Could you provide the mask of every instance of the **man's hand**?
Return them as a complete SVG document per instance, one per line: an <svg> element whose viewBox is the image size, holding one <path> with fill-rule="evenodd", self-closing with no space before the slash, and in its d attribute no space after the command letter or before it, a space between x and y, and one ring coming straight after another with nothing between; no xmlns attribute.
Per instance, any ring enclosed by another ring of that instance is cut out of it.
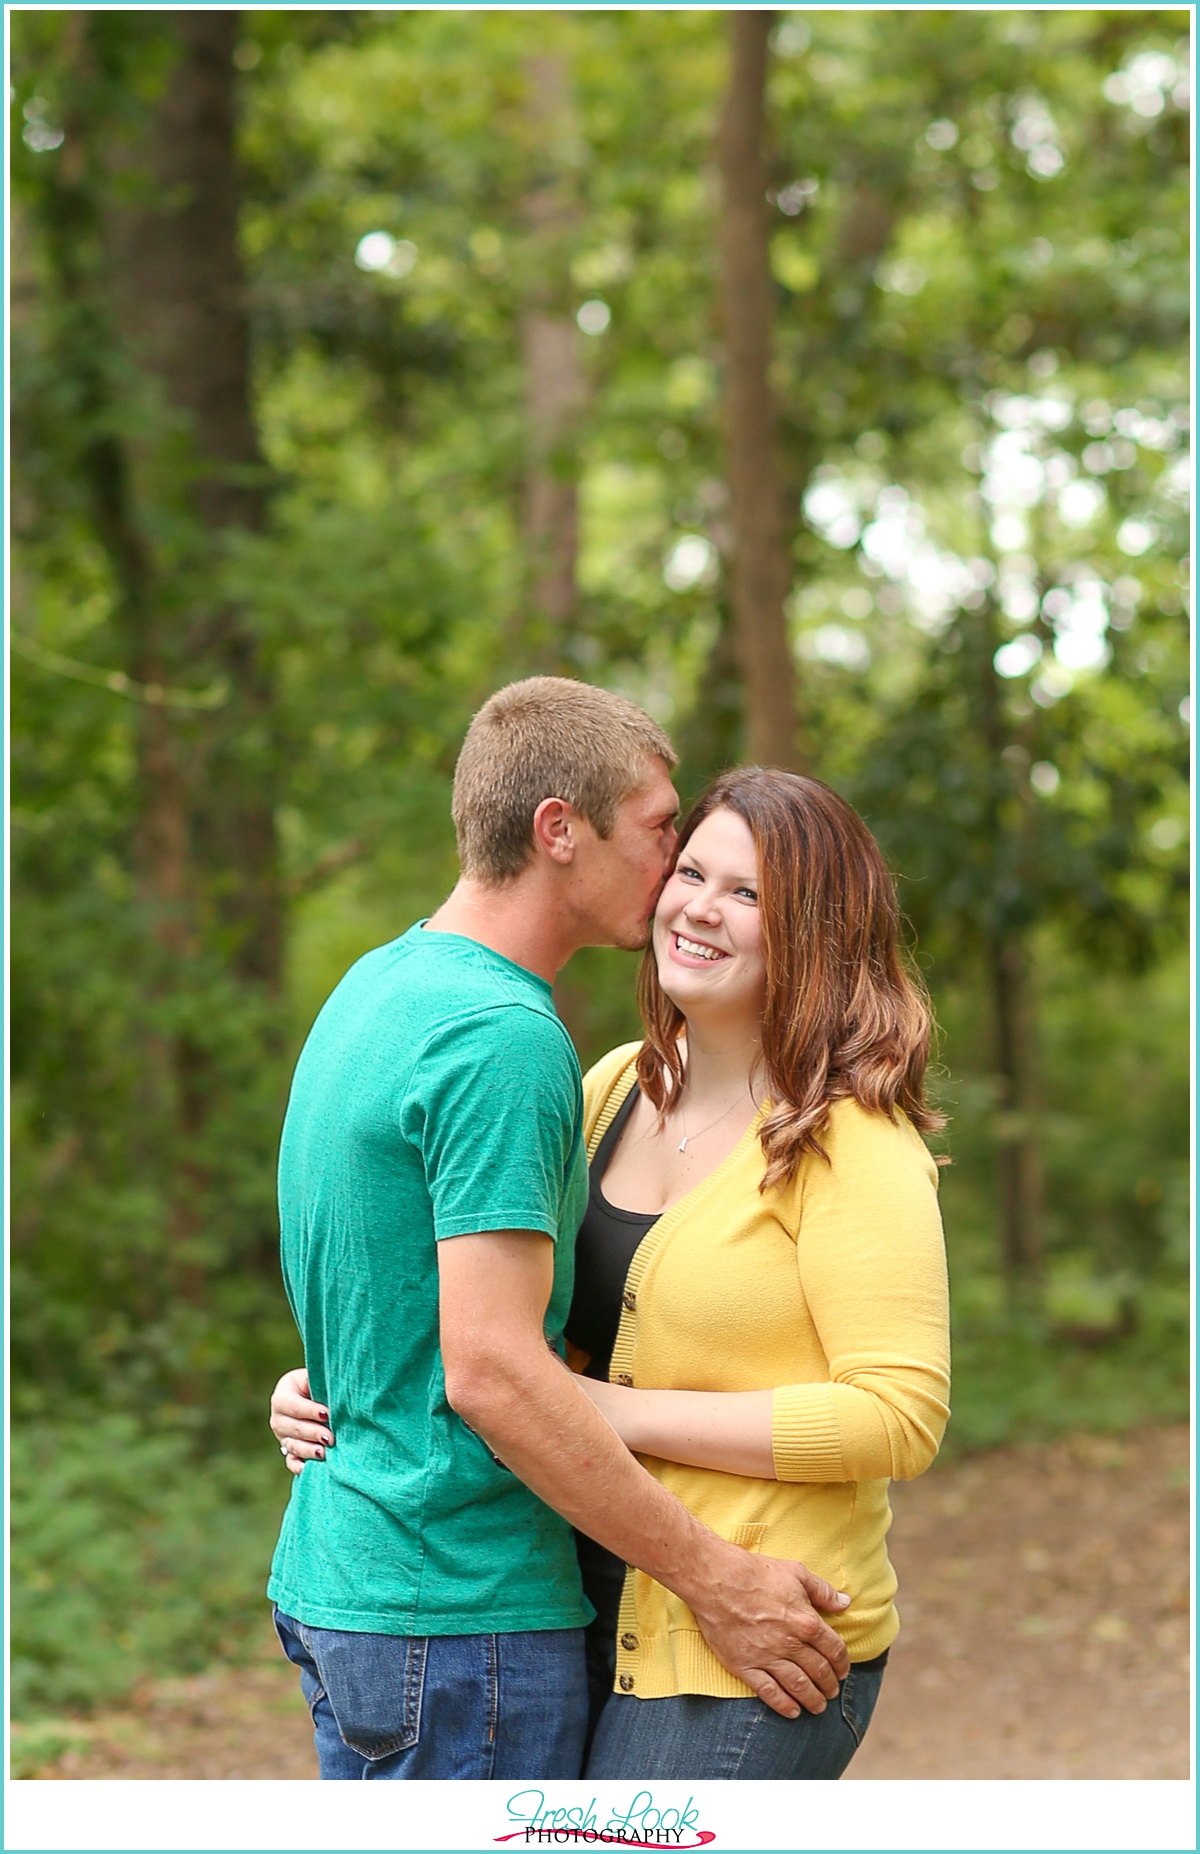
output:
<svg viewBox="0 0 1200 1854"><path fill-rule="evenodd" d="M817 1611L843 1612L850 1600L800 1563L757 1556L734 1546L726 1546L702 1589L679 1591L689 1604L704 1637L721 1662L779 1714L796 1718L801 1709L821 1713L850 1668L846 1645Z"/></svg>
<svg viewBox="0 0 1200 1854"><path fill-rule="evenodd" d="M278 1381L271 1399L270 1426L280 1444L287 1442L286 1465L291 1473L301 1472L307 1459L324 1460L325 1448L334 1446L334 1438L329 1427L328 1411L310 1399L310 1387L307 1370L302 1366L288 1372Z"/></svg>
<svg viewBox="0 0 1200 1854"><path fill-rule="evenodd" d="M447 1401L507 1466L550 1506L624 1560L676 1592L689 1606L716 1656L778 1713L822 1712L850 1664L842 1640L816 1613L813 1604L839 1611L849 1601L801 1566L752 1554L717 1538L639 1464L544 1341L542 1322L553 1279L553 1247L548 1237L529 1232L495 1232L447 1239L438 1243L440 1331Z"/></svg>

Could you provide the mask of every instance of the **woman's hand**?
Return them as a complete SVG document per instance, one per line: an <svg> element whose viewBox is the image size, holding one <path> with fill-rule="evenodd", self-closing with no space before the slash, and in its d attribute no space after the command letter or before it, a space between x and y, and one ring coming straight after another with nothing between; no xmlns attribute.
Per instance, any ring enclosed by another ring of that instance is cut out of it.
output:
<svg viewBox="0 0 1200 1854"><path fill-rule="evenodd" d="M285 1450L286 1464L290 1472L301 1473L306 1460L324 1460L326 1447L334 1447L334 1438L328 1426L329 1418L327 1410L310 1400L310 1386L306 1368L302 1367L288 1372L278 1381L271 1398L270 1428Z"/></svg>

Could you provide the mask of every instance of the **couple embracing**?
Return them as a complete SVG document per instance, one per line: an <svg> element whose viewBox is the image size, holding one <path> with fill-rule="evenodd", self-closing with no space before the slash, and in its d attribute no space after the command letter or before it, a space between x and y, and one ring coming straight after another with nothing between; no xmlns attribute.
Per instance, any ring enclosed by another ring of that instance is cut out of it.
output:
<svg viewBox="0 0 1200 1854"><path fill-rule="evenodd" d="M935 1455L948 1413L947 1293L934 1164L920 1136L940 1124L923 1099L930 1013L901 952L896 894L875 842L852 808L819 781L750 767L721 776L675 833L674 750L655 722L623 698L561 678L536 678L501 689L474 718L455 771L454 806L462 878L437 914L355 964L316 1018L294 1077L279 1159L283 1265L306 1362L277 1386L271 1423L296 1475L269 1583L281 1643L301 1675L324 1779L837 1779L862 1741L898 1624L886 1545L889 1478L918 1475ZM550 986L572 953L587 944L646 949L638 985L644 1040L611 1051L582 1079Z"/></svg>

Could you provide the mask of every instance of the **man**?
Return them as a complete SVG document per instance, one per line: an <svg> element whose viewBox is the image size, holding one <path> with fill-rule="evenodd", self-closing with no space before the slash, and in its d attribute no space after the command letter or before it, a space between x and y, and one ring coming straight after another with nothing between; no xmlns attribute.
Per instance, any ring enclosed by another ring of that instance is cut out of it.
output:
<svg viewBox="0 0 1200 1854"><path fill-rule="evenodd" d="M625 1450L555 1355L572 1290L573 1241L586 1196L579 1065L551 1001L552 978L582 945L641 946L674 846L673 749L656 723L623 698L560 678L534 678L499 691L475 717L457 766L453 802L462 878L437 914L352 967L320 1013L297 1066L280 1153L280 1202L285 1280L304 1343L311 1388L338 1438L321 1471L298 1476L269 1582L281 1638L311 1704L324 1779L577 1777L588 1708L581 1633L588 1617L573 1553L571 1523L678 1593L722 1662L779 1712L820 1711L848 1665L842 1643L812 1607L841 1608L837 1594L802 1566L756 1557L712 1535Z"/></svg>

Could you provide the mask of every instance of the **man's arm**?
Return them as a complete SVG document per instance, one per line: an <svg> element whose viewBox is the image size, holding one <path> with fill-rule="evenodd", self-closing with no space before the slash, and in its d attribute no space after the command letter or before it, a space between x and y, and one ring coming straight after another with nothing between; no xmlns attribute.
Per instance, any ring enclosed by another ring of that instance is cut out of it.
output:
<svg viewBox="0 0 1200 1854"><path fill-rule="evenodd" d="M453 1408L542 1500L613 1552L671 1589L687 1603L714 1654L772 1708L787 1717L822 1710L850 1665L844 1644L813 1606L840 1611L848 1601L801 1565L750 1554L717 1538L643 1469L544 1341L543 1320L554 1276L551 1239L532 1232L493 1232L445 1239L438 1243L441 1342L447 1398Z"/></svg>

